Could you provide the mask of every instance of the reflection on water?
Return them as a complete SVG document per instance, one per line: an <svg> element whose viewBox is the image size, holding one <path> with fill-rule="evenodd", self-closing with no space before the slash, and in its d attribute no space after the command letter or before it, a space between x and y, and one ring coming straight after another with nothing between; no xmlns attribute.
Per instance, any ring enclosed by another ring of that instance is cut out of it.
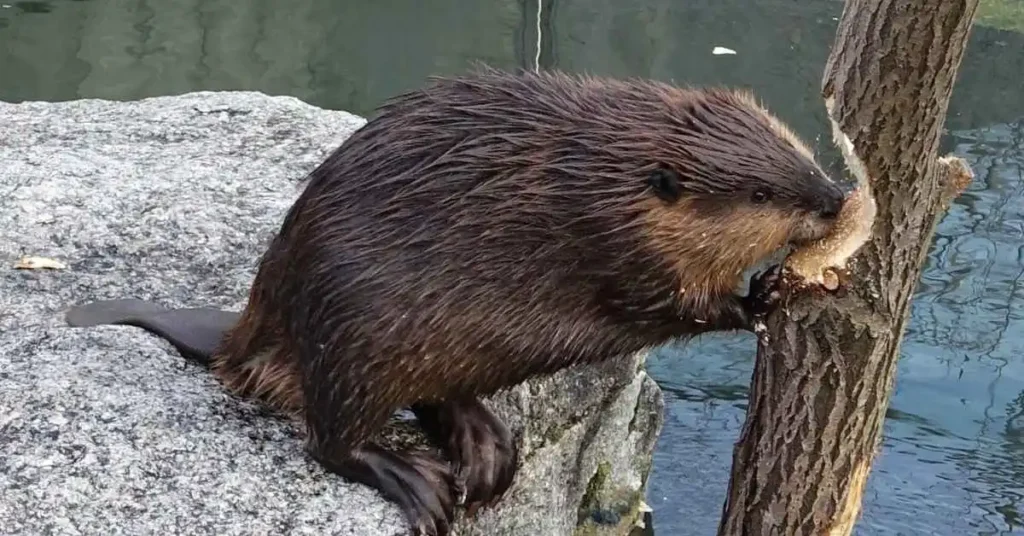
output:
<svg viewBox="0 0 1024 536"><path fill-rule="evenodd" d="M420 84L429 74L461 72L475 59L500 67L540 65L601 74L636 75L700 84L721 83L749 86L825 155L827 165L832 156L817 88L842 4L834 0L634 0L545 0L539 11L537 0L332 1L328 0L179 0L159 3L146 0L24 1L0 0L0 99L11 101L93 97L128 99L206 89L249 89L296 96L317 105L367 114L384 98ZM981 20L996 25L975 27L949 112L947 147L968 158L979 176L941 223L912 311L882 450L869 482L858 534L1024 534L1024 289L1024 91L1024 35L1005 30L1024 27L1023 0L984 0ZM735 439L742 424L751 370L753 337L715 335L681 348L666 348L651 359L651 370L667 393L667 422L657 450L650 495L657 534L713 534L719 518ZM737 50L736 56L711 56L714 45Z"/></svg>
<svg viewBox="0 0 1024 536"><path fill-rule="evenodd" d="M955 151L970 159L977 176L973 185L956 203L942 223L918 294L906 340L903 369L923 393L925 388L935 393L934 400L922 396L902 397L897 407L943 426L942 446L947 460L955 461L958 473L945 475L968 490L973 507L985 512L985 520L993 530L1009 526L1024 527L1019 518L1024 511L1024 451L1019 437L1013 431L1013 420L1024 408L1024 286L1024 177L1024 120L954 134Z"/></svg>

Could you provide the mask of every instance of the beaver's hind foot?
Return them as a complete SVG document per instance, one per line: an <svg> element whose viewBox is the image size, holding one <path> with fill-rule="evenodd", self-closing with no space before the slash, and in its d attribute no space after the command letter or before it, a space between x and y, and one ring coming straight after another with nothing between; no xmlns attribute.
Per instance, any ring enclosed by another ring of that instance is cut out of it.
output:
<svg viewBox="0 0 1024 536"><path fill-rule="evenodd" d="M467 515L473 516L480 507L496 503L510 486L516 471L518 451L511 433L504 423L497 417L477 398L434 405L420 404L412 408L425 431L437 445L443 448L453 463L459 502L466 505Z"/></svg>
<svg viewBox="0 0 1024 536"><path fill-rule="evenodd" d="M387 499L396 503L411 526L413 536L448 536L454 516L453 478L448 464L427 452L414 451L392 452L371 442L354 450L340 462L314 453L317 458L326 469L347 479L367 485L377 490Z"/></svg>

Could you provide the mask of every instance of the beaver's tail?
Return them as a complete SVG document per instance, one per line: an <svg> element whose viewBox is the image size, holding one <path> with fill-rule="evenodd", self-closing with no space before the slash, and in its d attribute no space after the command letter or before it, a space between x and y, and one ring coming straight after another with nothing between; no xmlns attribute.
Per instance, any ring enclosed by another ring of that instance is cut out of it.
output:
<svg viewBox="0 0 1024 536"><path fill-rule="evenodd" d="M209 366L211 356L229 329L237 323L240 317L239 313L210 308L193 308L169 309L154 303L136 299L114 299L97 301L72 307L66 312L65 319L70 326L81 327L104 325L129 325L141 328L168 340L185 358Z"/></svg>

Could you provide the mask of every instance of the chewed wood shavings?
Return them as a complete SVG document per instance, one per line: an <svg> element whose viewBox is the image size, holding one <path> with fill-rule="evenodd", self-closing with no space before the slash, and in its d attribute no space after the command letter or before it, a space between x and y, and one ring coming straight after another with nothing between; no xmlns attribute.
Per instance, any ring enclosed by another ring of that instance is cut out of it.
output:
<svg viewBox="0 0 1024 536"><path fill-rule="evenodd" d="M14 265L14 269L31 270L49 269L58 270L67 269L67 265L57 260L51 258L36 256L22 256Z"/></svg>

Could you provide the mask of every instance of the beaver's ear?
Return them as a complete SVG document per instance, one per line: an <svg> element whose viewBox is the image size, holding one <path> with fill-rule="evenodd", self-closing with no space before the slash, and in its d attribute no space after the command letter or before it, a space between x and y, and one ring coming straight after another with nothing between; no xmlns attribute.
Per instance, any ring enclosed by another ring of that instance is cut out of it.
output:
<svg viewBox="0 0 1024 536"><path fill-rule="evenodd" d="M660 166L652 171L648 177L647 182L652 191L652 193L660 199L668 203L674 203L678 201L682 195L682 178L677 171L666 166Z"/></svg>

